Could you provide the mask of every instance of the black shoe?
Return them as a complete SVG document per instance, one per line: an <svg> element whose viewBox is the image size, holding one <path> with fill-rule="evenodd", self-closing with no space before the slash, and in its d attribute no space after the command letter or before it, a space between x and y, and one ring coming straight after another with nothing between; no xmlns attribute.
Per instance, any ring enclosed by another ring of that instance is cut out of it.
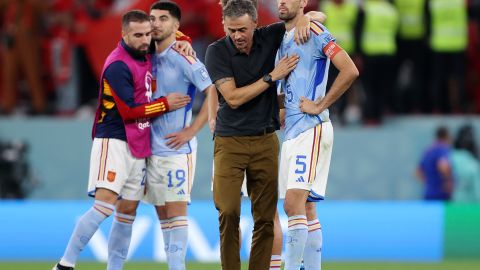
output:
<svg viewBox="0 0 480 270"><path fill-rule="evenodd" d="M62 265L58 263L53 267L53 269L51 270L74 270L74 268L72 267L67 267Z"/></svg>

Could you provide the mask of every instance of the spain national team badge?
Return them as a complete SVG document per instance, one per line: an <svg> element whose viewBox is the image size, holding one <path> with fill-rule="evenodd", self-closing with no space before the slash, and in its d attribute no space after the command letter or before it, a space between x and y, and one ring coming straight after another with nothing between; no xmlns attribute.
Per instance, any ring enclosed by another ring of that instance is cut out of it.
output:
<svg viewBox="0 0 480 270"><path fill-rule="evenodd" d="M108 171L107 178L108 181L110 182L114 182L116 175L116 173L112 171Z"/></svg>

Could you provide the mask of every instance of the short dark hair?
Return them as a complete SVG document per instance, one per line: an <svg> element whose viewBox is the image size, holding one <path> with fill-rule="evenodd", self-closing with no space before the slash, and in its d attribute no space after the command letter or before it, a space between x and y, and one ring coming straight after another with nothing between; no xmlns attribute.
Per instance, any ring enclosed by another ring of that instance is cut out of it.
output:
<svg viewBox="0 0 480 270"><path fill-rule="evenodd" d="M476 158L478 158L477 145L476 145L474 129L472 128L474 127L469 124L463 126L458 130L456 138L454 144L455 149L463 149L468 151Z"/></svg>
<svg viewBox="0 0 480 270"><path fill-rule="evenodd" d="M230 0L221 0L221 3L224 8L228 3ZM258 7L257 0L250 0L257 9L258 9Z"/></svg>
<svg viewBox="0 0 480 270"><path fill-rule="evenodd" d="M228 17L237 18L242 16L246 14L250 16L254 22L255 21L257 20L257 11L254 5L251 0L229 0L226 6L223 7L223 18Z"/></svg>
<svg viewBox="0 0 480 270"><path fill-rule="evenodd" d="M181 19L181 11L179 7L176 3L169 1L157 1L151 5L150 10L151 11L155 9L158 10L167 10L172 17L174 17L180 21Z"/></svg>
<svg viewBox="0 0 480 270"><path fill-rule="evenodd" d="M129 25L130 22L137 22L141 23L146 21L149 22L150 20L148 14L141 10L133 10L126 12L122 17L122 29L126 29Z"/></svg>
<svg viewBox="0 0 480 270"><path fill-rule="evenodd" d="M436 133L436 138L439 140L445 140L449 138L449 133L448 129L444 126L441 126L437 128Z"/></svg>

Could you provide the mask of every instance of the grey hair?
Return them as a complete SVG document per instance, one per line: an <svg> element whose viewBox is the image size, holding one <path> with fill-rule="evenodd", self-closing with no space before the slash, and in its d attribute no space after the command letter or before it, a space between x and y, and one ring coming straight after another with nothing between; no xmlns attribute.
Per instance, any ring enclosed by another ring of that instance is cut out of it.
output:
<svg viewBox="0 0 480 270"><path fill-rule="evenodd" d="M220 5L221 3L222 7L225 7L229 1L230 0L221 0ZM257 0L250 0L254 5L258 10L258 7Z"/></svg>
<svg viewBox="0 0 480 270"><path fill-rule="evenodd" d="M252 19L253 21L257 21L257 12L256 8L252 2L251 0L229 0L226 6L223 7L223 17L225 20L225 17L238 18L245 15L245 14L249 15Z"/></svg>

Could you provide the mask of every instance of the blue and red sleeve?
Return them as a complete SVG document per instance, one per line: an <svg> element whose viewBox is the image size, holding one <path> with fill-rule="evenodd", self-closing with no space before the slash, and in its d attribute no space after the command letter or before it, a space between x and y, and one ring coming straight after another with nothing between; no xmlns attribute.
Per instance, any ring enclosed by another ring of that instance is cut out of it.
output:
<svg viewBox="0 0 480 270"><path fill-rule="evenodd" d="M163 114L169 110L167 99L164 97L157 99L155 101L143 104L136 104L134 100L134 91L133 78L127 65L119 60L109 65L109 67L105 70L103 78L103 94L113 96L117 108L121 116L124 121L139 119L137 118L154 117Z"/></svg>

